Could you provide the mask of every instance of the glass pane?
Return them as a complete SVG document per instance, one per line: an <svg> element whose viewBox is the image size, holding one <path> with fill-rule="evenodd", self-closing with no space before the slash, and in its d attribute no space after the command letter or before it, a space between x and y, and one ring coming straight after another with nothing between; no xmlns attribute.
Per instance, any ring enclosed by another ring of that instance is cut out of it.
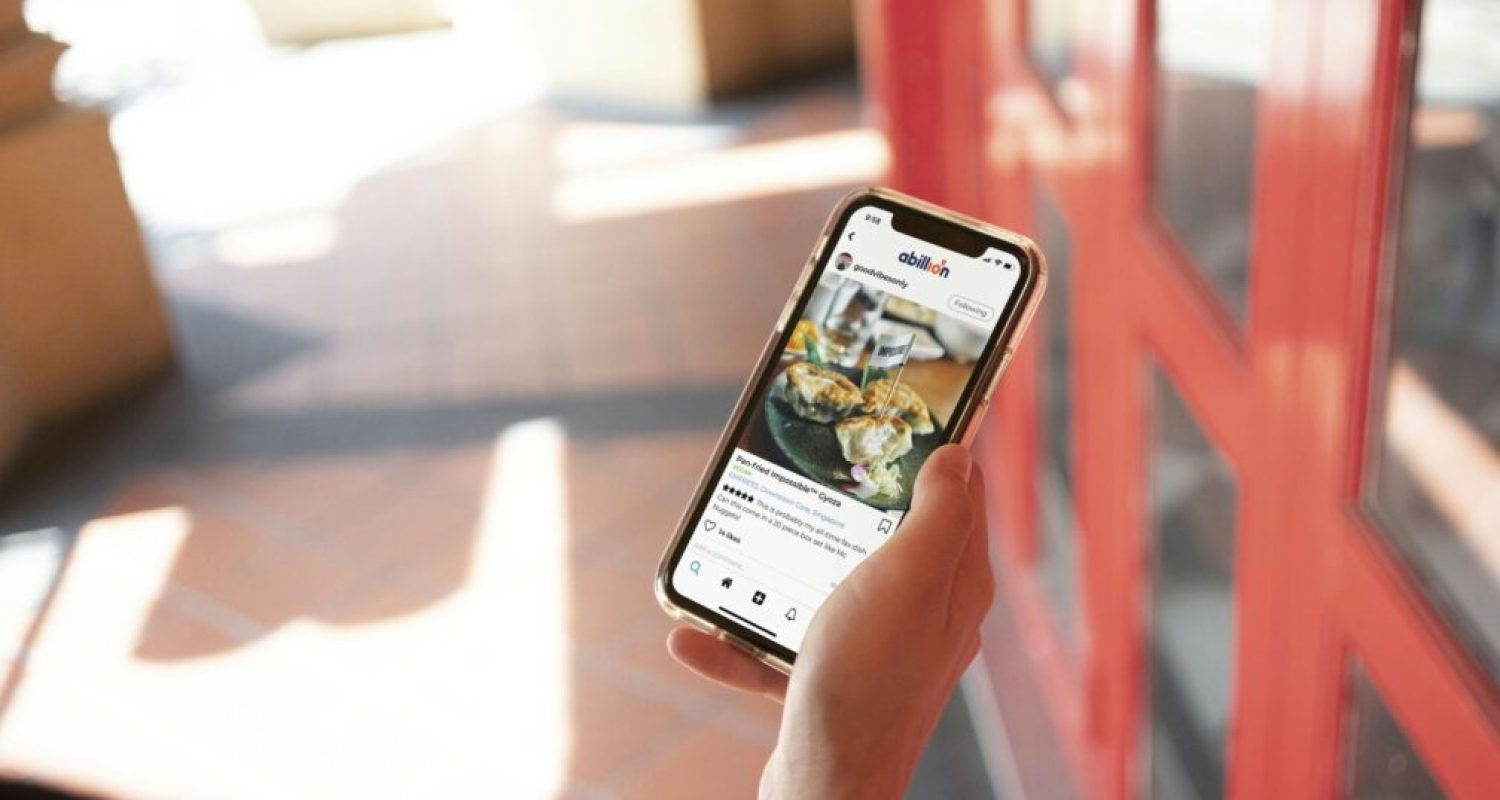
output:
<svg viewBox="0 0 1500 800"><path fill-rule="evenodd" d="M1231 4L1209 0L1158 0L1157 9L1156 51L1157 63L1154 142L1154 201L1156 210L1198 268L1202 270L1235 318L1242 322L1245 314L1258 89L1266 76L1270 50L1271 0L1243 0Z"/></svg>
<svg viewBox="0 0 1500 800"><path fill-rule="evenodd" d="M1046 415L1038 499L1042 580L1067 641L1076 641L1076 519L1073 500L1073 405L1070 327L1071 236L1061 212L1045 191L1037 190L1034 200L1037 219L1037 242L1047 256L1049 272L1048 300L1042 313L1045 338L1041 405Z"/></svg>
<svg viewBox="0 0 1500 800"><path fill-rule="evenodd" d="M1495 677L1500 674L1500 450L1500 46L1500 5L1457 0L1434 0L1423 7L1404 192L1390 362L1386 377L1382 456L1376 479L1376 501L1395 544L1406 554L1431 595Z"/></svg>
<svg viewBox="0 0 1500 800"><path fill-rule="evenodd" d="M1362 669L1356 664L1351 677L1350 738L1348 749L1349 766L1346 778L1346 796L1358 800L1438 800L1444 797L1431 775Z"/></svg>
<svg viewBox="0 0 1500 800"><path fill-rule="evenodd" d="M1222 796L1231 692L1234 620L1232 575L1237 489L1232 473L1169 383L1159 374L1155 382L1156 415L1153 437L1152 480L1156 537L1151 623L1150 715L1147 742L1150 760L1148 796L1159 798L1209 798Z"/></svg>
<svg viewBox="0 0 1500 800"><path fill-rule="evenodd" d="M1069 83L1075 71L1077 29L1076 0L1032 0L1027 4L1028 54L1032 66L1058 99L1059 104L1066 109L1068 105L1070 92Z"/></svg>

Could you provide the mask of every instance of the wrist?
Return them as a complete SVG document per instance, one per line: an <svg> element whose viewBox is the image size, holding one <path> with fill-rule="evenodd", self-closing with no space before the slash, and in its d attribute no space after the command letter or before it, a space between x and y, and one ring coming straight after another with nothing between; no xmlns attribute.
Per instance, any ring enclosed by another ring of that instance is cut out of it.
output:
<svg viewBox="0 0 1500 800"><path fill-rule="evenodd" d="M902 743L897 737L887 737L884 742L868 741L857 744L828 739L794 742L781 741L769 758L762 775L759 794L762 800L799 800L803 798L897 798L902 795L914 771L921 752L921 744Z"/></svg>

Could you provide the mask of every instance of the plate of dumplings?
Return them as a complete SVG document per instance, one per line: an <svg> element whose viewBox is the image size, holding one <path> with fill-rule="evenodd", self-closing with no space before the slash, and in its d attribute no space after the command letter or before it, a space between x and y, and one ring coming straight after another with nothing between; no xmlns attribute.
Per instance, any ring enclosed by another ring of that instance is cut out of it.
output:
<svg viewBox="0 0 1500 800"><path fill-rule="evenodd" d="M774 379L765 401L765 421L773 441L797 471L819 483L837 488L878 509L903 509L909 507L916 473L926 458L941 442L943 423L935 417L919 393L909 385L884 376L869 381L862 389L859 384L860 371L798 360Z"/></svg>

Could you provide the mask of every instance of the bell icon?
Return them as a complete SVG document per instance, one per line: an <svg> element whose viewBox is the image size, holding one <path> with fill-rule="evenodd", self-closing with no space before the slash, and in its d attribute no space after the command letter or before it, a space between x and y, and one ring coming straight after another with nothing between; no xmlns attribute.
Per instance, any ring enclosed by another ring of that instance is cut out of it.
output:
<svg viewBox="0 0 1500 800"><path fill-rule="evenodd" d="M785 618L789 621L795 621L797 616L797 612L796 608L791 608L786 612Z"/></svg>

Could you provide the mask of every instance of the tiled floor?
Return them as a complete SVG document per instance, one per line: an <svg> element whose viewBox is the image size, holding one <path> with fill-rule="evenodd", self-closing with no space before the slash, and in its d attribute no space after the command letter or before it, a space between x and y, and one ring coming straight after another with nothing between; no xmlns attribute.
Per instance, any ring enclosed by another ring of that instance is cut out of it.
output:
<svg viewBox="0 0 1500 800"><path fill-rule="evenodd" d="M777 707L707 686L675 665L662 648L668 625L649 592L653 566L744 376L842 183L585 221L561 220L551 199L569 177L554 166L559 140L602 121L535 107L496 121L364 181L339 208L234 232L156 235L153 245L183 345L182 372L169 384L115 417L73 430L24 465L0 510L0 531L42 530L0 547L0 574L31 575L31 590L0 591L0 770L138 797L532 796L698 798L750 796L777 729ZM732 157L737 149L858 128L851 87L836 81L728 110L713 120L729 139L680 157ZM328 247L298 257L296 243L334 231Z"/></svg>

